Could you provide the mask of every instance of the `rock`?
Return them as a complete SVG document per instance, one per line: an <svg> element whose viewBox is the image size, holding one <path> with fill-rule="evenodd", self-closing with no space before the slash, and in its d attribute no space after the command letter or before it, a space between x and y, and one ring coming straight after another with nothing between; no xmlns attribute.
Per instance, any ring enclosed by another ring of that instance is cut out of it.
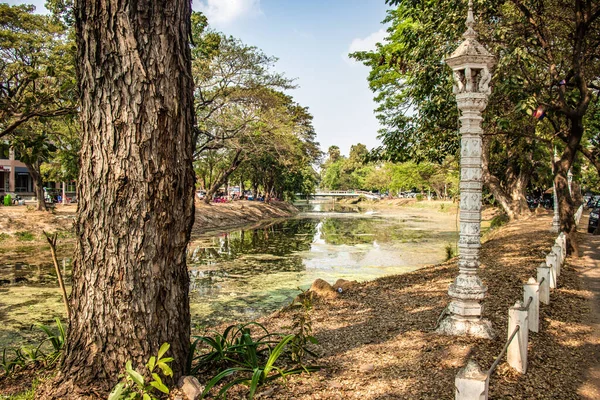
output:
<svg viewBox="0 0 600 400"><path fill-rule="evenodd" d="M204 388L194 376L182 376L178 382L178 386L183 393L187 398L189 400L197 400L200 396Z"/></svg>
<svg viewBox="0 0 600 400"><path fill-rule="evenodd" d="M340 384L342 383L335 381L333 381L329 383L329 387L333 389L339 389L343 388L343 384Z"/></svg>
<svg viewBox="0 0 600 400"><path fill-rule="evenodd" d="M374 369L374 365L372 364L364 364L359 367L360 372L372 372Z"/></svg>
<svg viewBox="0 0 600 400"><path fill-rule="evenodd" d="M336 298L338 294L334 288L327 282L322 279L316 279L310 287L309 291L322 298L327 298L331 299Z"/></svg>
<svg viewBox="0 0 600 400"><path fill-rule="evenodd" d="M350 281L343 279L338 279L333 286L333 289L338 292L341 292L339 293L345 292L350 289L354 286L358 284L358 282L356 281Z"/></svg>

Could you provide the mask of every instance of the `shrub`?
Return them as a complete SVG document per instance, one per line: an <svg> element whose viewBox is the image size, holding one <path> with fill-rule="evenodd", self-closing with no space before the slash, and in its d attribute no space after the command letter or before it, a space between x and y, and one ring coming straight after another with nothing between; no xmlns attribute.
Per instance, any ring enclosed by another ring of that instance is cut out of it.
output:
<svg viewBox="0 0 600 400"><path fill-rule="evenodd" d="M216 333L212 336L195 336L196 340L192 343L188 368L192 375L203 371L214 370L218 373L207 383L200 398L204 398L210 391L214 387L226 378L233 377L233 379L224 384L217 393L217 397L225 396L229 389L238 384L243 384L249 387L248 399L253 399L256 390L260 385L280 378L284 378L290 375L318 371L320 367L299 365L290 369L277 364L283 355L290 355L289 346L296 337L294 334L286 335L271 333L262 325L256 322L252 322L247 324L233 325L226 328L223 334ZM251 327L255 327L261 336L255 340L252 336ZM201 343L206 351L195 357L196 352Z"/></svg>
<svg viewBox="0 0 600 400"><path fill-rule="evenodd" d="M12 201L11 196L12 195L8 194L4 196L4 206L10 206L12 205Z"/></svg>
<svg viewBox="0 0 600 400"><path fill-rule="evenodd" d="M50 327L40 324L36 325L46 334L46 338L40 342L37 346L23 346L17 349L10 349L4 348L2 352L2 356L0 360L0 366L4 371L5 375L9 375L14 371L16 367L24 367L30 365L41 365L48 368L54 365L61 356L65 346L66 340L66 334L63 326L59 318L55 318L58 332L56 334ZM44 346L47 342L51 344L51 350L47 353L44 352ZM11 352L15 355L12 357L8 356Z"/></svg>
<svg viewBox="0 0 600 400"><path fill-rule="evenodd" d="M456 252L455 248L452 244L448 243L445 247L446 257L446 262L456 256Z"/></svg>
<svg viewBox="0 0 600 400"><path fill-rule="evenodd" d="M425 197L421 194L416 194L415 198L416 198L417 201L422 201L424 198Z"/></svg>
<svg viewBox="0 0 600 400"><path fill-rule="evenodd" d="M506 214L502 213L493 217L490 223L490 229L493 229L498 228L506 224L509 220L508 216Z"/></svg>
<svg viewBox="0 0 600 400"><path fill-rule="evenodd" d="M173 376L173 372L168 364L173 361L173 358L167 357L163 357L171 346L165 342L160 348L156 357L152 355L149 360L145 365L152 380L147 379L135 369L133 369L131 361L126 361L125 374L121 376L124 380L120 382L114 387L107 400L135 400L139 399L148 400L156 400L154 394L156 390L165 394L169 394L169 389L162 381L161 377L155 371L157 366L165 377Z"/></svg>

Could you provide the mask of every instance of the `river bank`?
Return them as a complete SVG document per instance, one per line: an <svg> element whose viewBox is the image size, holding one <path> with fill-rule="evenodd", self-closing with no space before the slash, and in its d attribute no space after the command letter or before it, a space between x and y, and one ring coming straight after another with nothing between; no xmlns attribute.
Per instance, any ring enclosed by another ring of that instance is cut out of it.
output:
<svg viewBox="0 0 600 400"><path fill-rule="evenodd" d="M320 344L313 348L320 356L313 362L324 367L319 373L291 377L286 384L277 382L264 389L259 399L454 399L454 381L456 374L469 358L474 358L484 370L490 367L506 340L507 311L522 295L522 284L536 274L536 267L540 264L553 241L554 235L548 232L552 216L545 214L509 224L488 234L481 253L481 275L488 288L484 314L492 323L498 335L495 340L487 340L442 336L433 332L437 319L448 302L447 288L457 273L457 259L402 275L391 276L356 284L334 298L318 298L314 300L312 315L313 332ZM528 373L522 376L510 369L504 359L492 377L490 385L490 398L531 399L577 399L589 361L591 327L586 324L589 307L590 292L584 289L581 276L571 258L561 270L559 287L551 292L551 304L540 309L540 333L530 333L530 347ZM291 322L292 312L282 311L260 320L271 331L285 332ZM244 398L246 389L238 387L231 394L231 398Z"/></svg>
<svg viewBox="0 0 600 400"><path fill-rule="evenodd" d="M77 209L77 205L58 205L50 212L34 211L31 206L0 206L0 248L39 244L46 245L46 240L42 232L58 233L60 241L74 240L74 223ZM237 201L230 203L220 203L206 204L202 202L196 202L196 213L193 234L199 234L271 219L286 218L294 216L298 211L294 206L286 202L274 202L268 203L244 201Z"/></svg>

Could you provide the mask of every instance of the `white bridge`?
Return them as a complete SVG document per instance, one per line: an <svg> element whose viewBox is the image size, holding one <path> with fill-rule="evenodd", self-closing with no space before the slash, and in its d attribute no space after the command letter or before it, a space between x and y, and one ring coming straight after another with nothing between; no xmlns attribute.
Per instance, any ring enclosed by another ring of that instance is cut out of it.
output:
<svg viewBox="0 0 600 400"><path fill-rule="evenodd" d="M367 191L357 190L319 190L314 193L308 196L311 197L358 197L363 196L369 199L380 199L381 197L377 194L372 193ZM298 197L305 197L305 195L297 194Z"/></svg>

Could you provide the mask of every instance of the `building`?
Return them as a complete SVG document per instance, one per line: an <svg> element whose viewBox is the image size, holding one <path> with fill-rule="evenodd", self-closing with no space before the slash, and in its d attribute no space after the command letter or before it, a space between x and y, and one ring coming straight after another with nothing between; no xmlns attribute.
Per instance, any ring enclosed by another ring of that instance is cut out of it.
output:
<svg viewBox="0 0 600 400"><path fill-rule="evenodd" d="M18 154L7 144L0 142L0 198L6 194L17 195L25 199L35 199L35 194L33 186L33 179L26 165L18 160ZM47 189L45 194L55 200L57 195L65 196L68 202L75 198L75 182L68 182L64 183L56 182L45 182L43 186Z"/></svg>
<svg viewBox="0 0 600 400"><path fill-rule="evenodd" d="M4 143L0 143L0 196L8 193L21 195L22 197L35 196L33 188L33 180L25 164L16 159L14 150Z"/></svg>

